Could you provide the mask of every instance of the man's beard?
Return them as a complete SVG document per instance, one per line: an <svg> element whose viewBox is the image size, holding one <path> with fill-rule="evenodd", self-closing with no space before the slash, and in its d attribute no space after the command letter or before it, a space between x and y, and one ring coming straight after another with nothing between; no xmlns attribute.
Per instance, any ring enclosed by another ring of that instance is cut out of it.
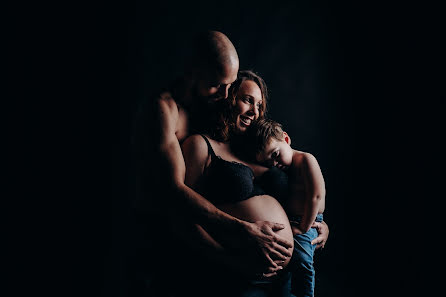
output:
<svg viewBox="0 0 446 297"><path fill-rule="evenodd" d="M191 118L195 125L195 128L201 131L210 135L213 135L222 128L223 121L228 111L228 103L227 98L223 98L219 100L209 100L210 97L196 96L194 103L191 107L191 113L193 114Z"/></svg>
<svg viewBox="0 0 446 297"><path fill-rule="evenodd" d="M197 101L196 109L204 111L202 112L206 112L207 116L215 117L219 114L223 113L226 110L228 102L226 102L227 98L223 98L218 100L210 100L209 97L198 97L196 103Z"/></svg>
<svg viewBox="0 0 446 297"><path fill-rule="evenodd" d="M213 95L206 97L208 103L210 104L221 101L221 100L225 100L225 98L218 94L214 94L216 95Z"/></svg>
<svg viewBox="0 0 446 297"><path fill-rule="evenodd" d="M225 100L225 98L220 95L213 95L205 97L201 96L200 97L197 93L197 101L201 103L202 104L206 104L210 106L215 105Z"/></svg>
<svg viewBox="0 0 446 297"><path fill-rule="evenodd" d="M198 102L200 104L211 104L221 101L226 99L219 94L218 93L210 96L201 96L198 91L197 88L197 86L195 85L192 90L192 92L191 92L194 99L194 101Z"/></svg>

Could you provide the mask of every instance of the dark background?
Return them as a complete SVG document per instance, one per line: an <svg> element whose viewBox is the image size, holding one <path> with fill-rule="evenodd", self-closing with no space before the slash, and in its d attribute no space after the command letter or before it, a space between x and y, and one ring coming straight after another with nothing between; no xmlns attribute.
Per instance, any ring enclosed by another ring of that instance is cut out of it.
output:
<svg viewBox="0 0 446 297"><path fill-rule="evenodd" d="M41 274L40 267L47 267L56 278L45 277L39 286L48 284L58 295L97 296L133 296L130 261L139 235L132 214L136 193L131 152L131 139L136 109L151 92L179 74L190 47L190 38L201 29L220 30L230 38L238 51L241 69L253 69L264 78L270 90L270 117L281 122L291 136L294 148L310 152L317 157L325 177L327 190L325 219L330 226L330 236L325 249L316 254L317 296L418 296L434 290L442 230L438 219L441 214L438 202L443 197L439 142L444 138L442 125L444 70L442 19L438 7L403 3L376 3L295 1L271 2L168 2L143 4L110 2L34 9L29 7L9 24L20 31L13 40L30 39L15 50L21 59L13 60L15 71L30 79L31 108L15 119L16 138L21 138L23 131L32 131L33 161L19 161L35 165L29 188L55 198L51 203L30 201L30 210L20 212L34 223L19 223L31 236L33 243L56 242L43 253L30 253L26 245L19 250L24 262L31 263L33 275ZM37 205L52 216L37 214L32 208ZM56 260L53 266L45 261L50 257ZM49 171L50 175L42 175L42 167ZM24 73L22 65L31 69ZM44 227L33 224L41 221ZM44 237L42 230L50 230Z"/></svg>

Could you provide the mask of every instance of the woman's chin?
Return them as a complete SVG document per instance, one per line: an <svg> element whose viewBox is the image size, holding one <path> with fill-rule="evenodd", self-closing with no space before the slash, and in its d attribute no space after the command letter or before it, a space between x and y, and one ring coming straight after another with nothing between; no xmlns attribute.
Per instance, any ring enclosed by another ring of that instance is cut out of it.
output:
<svg viewBox="0 0 446 297"><path fill-rule="evenodd" d="M238 124L235 130L235 134L237 135L241 135L245 133L248 127L248 126L243 125L239 124L239 126Z"/></svg>

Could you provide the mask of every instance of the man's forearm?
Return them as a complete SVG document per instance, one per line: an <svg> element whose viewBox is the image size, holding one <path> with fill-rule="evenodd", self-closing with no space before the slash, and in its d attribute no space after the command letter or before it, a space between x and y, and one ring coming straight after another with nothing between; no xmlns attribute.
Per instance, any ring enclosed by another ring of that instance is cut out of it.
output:
<svg viewBox="0 0 446 297"><path fill-rule="evenodd" d="M177 232L178 237L180 237L188 247L196 251L195 255L197 255L196 261L201 261L212 262L219 266L224 266L241 275L254 276L256 272L262 272L267 270L258 263L260 262L258 258L252 258L248 255L236 254L225 248L210 235L202 226L189 223L185 224L181 217L177 217L171 221L174 221L174 227ZM254 253L250 253L251 256Z"/></svg>
<svg viewBox="0 0 446 297"><path fill-rule="evenodd" d="M158 178L162 181L167 181L167 189L169 199L165 201L165 210L170 209L174 211L184 213L192 222L203 226L208 230L213 231L232 230L241 228L243 221L240 220L220 210L208 200L204 197L185 184L185 180L186 170L182 153L178 142L175 138L174 140L165 145L161 145L158 157L160 162L160 168L163 168L159 173Z"/></svg>
<svg viewBox="0 0 446 297"><path fill-rule="evenodd" d="M220 233L229 230L240 229L243 223L244 222L220 210L205 198L186 185L182 184L176 184L171 187L177 212L179 211L188 215L192 222L203 226L207 230Z"/></svg>

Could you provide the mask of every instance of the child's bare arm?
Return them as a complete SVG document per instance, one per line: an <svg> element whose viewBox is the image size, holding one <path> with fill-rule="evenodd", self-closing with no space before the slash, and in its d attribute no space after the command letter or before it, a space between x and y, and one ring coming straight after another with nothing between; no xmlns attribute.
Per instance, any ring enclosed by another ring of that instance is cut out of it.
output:
<svg viewBox="0 0 446 297"><path fill-rule="evenodd" d="M303 233L307 232L311 227L316 218L320 207L320 203L325 199L325 182L319 165L315 157L309 153L294 151L292 164L290 169L294 171L299 171L298 173L302 179L304 186L304 199L302 220L297 228Z"/></svg>

